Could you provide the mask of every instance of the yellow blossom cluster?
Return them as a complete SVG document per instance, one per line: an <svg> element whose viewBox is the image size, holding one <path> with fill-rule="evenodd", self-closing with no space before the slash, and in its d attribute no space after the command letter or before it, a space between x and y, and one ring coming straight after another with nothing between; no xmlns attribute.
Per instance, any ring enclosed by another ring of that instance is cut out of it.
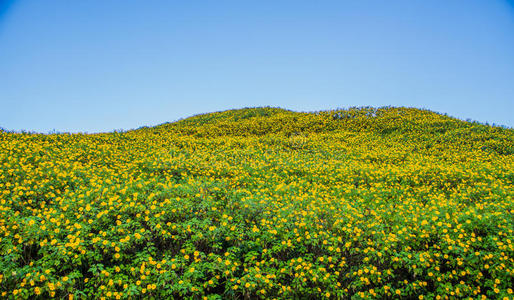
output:
<svg viewBox="0 0 514 300"><path fill-rule="evenodd" d="M0 294L2 298L91 298L114 299L139 298L351 298L451 299L469 297L474 298L512 299L514 276L514 130L462 121L426 110L387 107L378 109L367 107L311 113L301 113L273 108L242 109L195 116L181 121L128 131L97 134L47 134L0 132Z"/></svg>

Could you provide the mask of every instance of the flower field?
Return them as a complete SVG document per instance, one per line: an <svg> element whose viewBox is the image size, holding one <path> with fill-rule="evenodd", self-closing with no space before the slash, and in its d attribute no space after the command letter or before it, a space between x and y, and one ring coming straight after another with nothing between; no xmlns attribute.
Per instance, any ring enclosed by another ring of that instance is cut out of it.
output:
<svg viewBox="0 0 514 300"><path fill-rule="evenodd" d="M97 134L41 134L0 132L0 294L2 298L103 298L107 299L172 298L214 299L367 298L422 299L473 298L514 299L514 130L462 121L426 110L387 107L378 109L362 108L312 113L302 113L273 108L242 109L195 116L181 121L128 131Z"/></svg>

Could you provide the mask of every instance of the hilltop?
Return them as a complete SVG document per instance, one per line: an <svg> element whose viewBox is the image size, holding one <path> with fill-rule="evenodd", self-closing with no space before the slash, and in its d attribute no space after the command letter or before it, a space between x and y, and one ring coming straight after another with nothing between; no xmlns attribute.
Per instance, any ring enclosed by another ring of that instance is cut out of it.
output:
<svg viewBox="0 0 514 300"><path fill-rule="evenodd" d="M146 127L140 130L157 134L177 134L185 136L202 137L240 136L244 137L273 135L288 136L302 134L328 134L355 133L372 134L394 138L398 137L418 139L422 137L419 142L433 144L457 143L461 145L475 146L487 151L494 151L500 154L514 154L514 130L502 127L485 125L477 122L464 121L428 110L400 107L388 107L378 108L366 107L314 112L296 112L280 108L260 107L228 110L219 112L198 115L171 123L167 123L152 127Z"/></svg>
<svg viewBox="0 0 514 300"><path fill-rule="evenodd" d="M379 133L389 133L395 131L403 132L417 130L432 133L443 133L449 130L460 128L468 128L479 123L466 122L427 110L413 108L395 107L374 108L370 107L352 108L344 110L338 110L311 112L296 112L278 108L262 107L260 108L251 108L237 109L198 115L175 122L162 124L151 129L158 130L177 130L187 133L192 133L197 136L207 135L208 133L202 130L203 125L209 126L213 130L210 134L229 135L263 135L271 133L279 133L289 134L293 132L325 133L342 130L355 132L364 131L375 131Z"/></svg>
<svg viewBox="0 0 514 300"><path fill-rule="evenodd" d="M434 299L449 297L512 297L514 275L514 130L459 120L439 113L412 108L356 108L308 113L266 107L241 109L198 115L174 122L122 132L94 134L58 134L0 133L0 292L2 297L19 298L77 297L82 298L203 298L213 299L270 298L377 298Z"/></svg>

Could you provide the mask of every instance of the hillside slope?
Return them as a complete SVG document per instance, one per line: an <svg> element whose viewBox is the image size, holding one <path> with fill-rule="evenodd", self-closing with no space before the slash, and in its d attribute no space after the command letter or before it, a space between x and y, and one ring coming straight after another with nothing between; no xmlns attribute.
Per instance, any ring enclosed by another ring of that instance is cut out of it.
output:
<svg viewBox="0 0 514 300"><path fill-rule="evenodd" d="M511 297L514 278L514 130L462 121L426 110L387 107L379 109L361 108L311 113L301 113L275 108L251 108L199 115L175 122L120 133L32 135L0 132L0 290L2 297L84 297L227 298L380 298L457 297L485 295L494 298Z"/></svg>
<svg viewBox="0 0 514 300"><path fill-rule="evenodd" d="M344 110L323 111L311 113L300 113L277 108L264 107L233 110L194 116L177 122L165 124L145 129L155 133L170 132L198 137L235 136L261 136L273 134L288 136L292 134L339 133L343 132L368 133L384 135L391 134L407 136L414 138L420 137L424 139L430 135L435 138L436 143L446 143L454 141L462 144L467 137L465 144L483 147L489 151L495 151L501 154L514 154L514 139L513 130L500 127L492 127L477 123L466 122L430 111L413 108L398 108L394 107L376 108L367 107Z"/></svg>

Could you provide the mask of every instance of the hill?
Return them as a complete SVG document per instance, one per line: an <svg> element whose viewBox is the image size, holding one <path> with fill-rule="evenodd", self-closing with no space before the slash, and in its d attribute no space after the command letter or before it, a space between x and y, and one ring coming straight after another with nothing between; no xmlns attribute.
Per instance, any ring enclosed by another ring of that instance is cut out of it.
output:
<svg viewBox="0 0 514 300"><path fill-rule="evenodd" d="M0 132L0 290L2 297L21 298L37 297L134 298L330 298L453 298L486 296L493 298L512 297L514 277L514 130L463 121L430 111L411 108L356 108L308 113L266 107L233 110L199 115L175 122L123 132L95 134L35 134Z"/></svg>

